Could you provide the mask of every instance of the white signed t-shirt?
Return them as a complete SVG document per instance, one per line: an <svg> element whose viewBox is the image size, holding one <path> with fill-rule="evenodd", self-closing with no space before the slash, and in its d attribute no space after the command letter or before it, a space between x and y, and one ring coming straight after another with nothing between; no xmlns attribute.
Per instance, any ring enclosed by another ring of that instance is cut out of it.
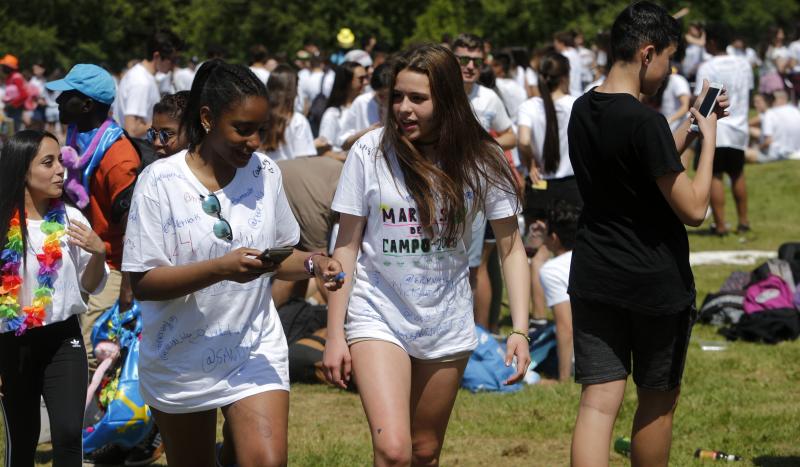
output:
<svg viewBox="0 0 800 467"><path fill-rule="evenodd" d="M288 350L281 323L271 297L271 281L263 276L248 283L222 281L183 297L170 300L141 302L143 325L139 367L141 392L146 403L166 413L183 413L218 408L254 394L270 390L288 390ZM286 199L278 166L263 154L254 153L246 167L237 170L233 180L215 193L221 204L221 215L232 226L233 240L218 239L212 232L217 218L203 212L200 197L210 194L197 179L186 163L186 150L167 158L156 161L145 169L137 182L128 219L122 270L133 272L145 272L154 268L184 265L220 257L236 248L245 247L261 250L269 247L292 246L299 242L299 228Z"/></svg>
<svg viewBox="0 0 800 467"><path fill-rule="evenodd" d="M405 187L394 154L385 155L378 149L383 129L376 129L361 137L351 149L344 165L332 209L338 212L367 218L355 273L355 281L348 308L345 330L348 341L373 338L396 343L411 356L422 359L432 359L472 350L477 344L473 320L472 293L470 288L467 249L472 219L467 219L463 237L447 242L435 233L432 238L422 230L414 200ZM497 187L487 189L484 211L489 220L514 216L519 208L512 188L507 192ZM397 183L390 172L387 160L394 166ZM464 194L471 205L472 191ZM437 222L445 220L441 215Z"/></svg>
<svg viewBox="0 0 800 467"><path fill-rule="evenodd" d="M314 139L310 125L306 117L300 113L294 112L291 119L286 127L284 131L284 142L276 149L266 154L273 160L288 160L300 157L316 156L317 152L314 143Z"/></svg>

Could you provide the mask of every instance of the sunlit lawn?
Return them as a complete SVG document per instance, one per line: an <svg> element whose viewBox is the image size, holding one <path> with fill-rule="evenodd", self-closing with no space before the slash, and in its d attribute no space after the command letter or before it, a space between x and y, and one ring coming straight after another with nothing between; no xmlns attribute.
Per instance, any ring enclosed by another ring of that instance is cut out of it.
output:
<svg viewBox="0 0 800 467"><path fill-rule="evenodd" d="M676 415L671 465L695 465L692 455L696 448L723 450L746 458L740 465L788 466L800 463L800 341L770 346L735 342L722 352L702 352L697 342L701 340L723 340L713 327L697 325L694 331L685 374L682 398ZM454 410L442 459L442 465L490 466L548 466L567 465L571 430L577 408L580 388L574 384L555 384L551 382L528 387L518 393L509 395L460 393ZM359 466L371 464L371 449L368 429L357 395L322 386L294 385L292 391L290 421L290 466ZM800 162L785 162L762 166L747 166L753 232L743 237L732 235L723 239L697 234L690 235L692 251L743 249L775 250L783 241L800 241ZM694 268L699 298L717 289L730 272L740 268L729 266L704 266ZM630 384L614 435L627 435L635 408L635 389ZM49 465L50 445L41 445L40 465ZM627 460L613 452L609 454L613 465L623 465ZM728 198L729 221L735 226L732 203Z"/></svg>

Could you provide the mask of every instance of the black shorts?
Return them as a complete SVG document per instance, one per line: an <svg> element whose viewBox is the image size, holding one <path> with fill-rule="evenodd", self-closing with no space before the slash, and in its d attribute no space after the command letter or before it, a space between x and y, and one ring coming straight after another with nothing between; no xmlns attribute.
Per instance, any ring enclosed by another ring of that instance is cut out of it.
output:
<svg viewBox="0 0 800 467"><path fill-rule="evenodd" d="M532 188L530 180L526 178L524 215L527 223L531 222L538 219L545 219L547 216L547 211L557 200L565 200L577 207L582 207L583 203L578 189L577 182L574 176L564 177L564 178L547 180L548 186L546 190L538 190Z"/></svg>
<svg viewBox="0 0 800 467"><path fill-rule="evenodd" d="M744 169L745 159L745 151L743 150L727 147L717 147L715 152L712 171L713 175L718 176L727 173L730 177L735 178L741 175ZM696 154L694 166L696 171L699 161L699 150Z"/></svg>
<svg viewBox="0 0 800 467"><path fill-rule="evenodd" d="M679 386L682 378L691 331L697 315L694 306L677 313L665 315L652 315L631 311L614 305L571 297L572 306L576 382L582 384L597 384L624 379L632 373L635 384L641 388L660 391L669 391Z"/></svg>

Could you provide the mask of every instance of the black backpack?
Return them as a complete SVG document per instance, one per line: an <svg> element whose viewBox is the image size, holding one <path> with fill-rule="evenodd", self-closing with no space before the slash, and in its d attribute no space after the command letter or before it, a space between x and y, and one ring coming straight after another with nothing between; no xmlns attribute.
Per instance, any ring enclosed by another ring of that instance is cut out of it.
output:
<svg viewBox="0 0 800 467"><path fill-rule="evenodd" d="M123 222L123 218L127 218L127 214L130 207L133 194L138 176L145 167L154 161L158 159L153 145L146 140L130 136L123 128L123 133L132 145L140 160L140 165L137 174L137 179L129 186L120 192L112 202L111 211L111 221L115 223Z"/></svg>
<svg viewBox="0 0 800 467"><path fill-rule="evenodd" d="M318 137L322 118L327 106L328 98L324 95L323 90L325 76L324 73L320 83L320 89L318 94L314 98L309 109L308 118L314 138Z"/></svg>
<svg viewBox="0 0 800 467"><path fill-rule="evenodd" d="M792 270L794 276L794 280L796 281L800 280L800 242L789 242L781 245L778 250L778 258L788 262Z"/></svg>

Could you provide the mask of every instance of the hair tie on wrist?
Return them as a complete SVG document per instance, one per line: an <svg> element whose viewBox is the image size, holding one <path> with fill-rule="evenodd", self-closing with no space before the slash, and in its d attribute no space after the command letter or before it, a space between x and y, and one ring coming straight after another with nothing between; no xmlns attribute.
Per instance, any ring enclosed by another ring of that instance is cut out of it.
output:
<svg viewBox="0 0 800 467"><path fill-rule="evenodd" d="M527 333L525 331L517 330L512 330L510 334L509 335L509 339L512 335L516 334L520 335L525 338L528 343L530 343L531 340Z"/></svg>

